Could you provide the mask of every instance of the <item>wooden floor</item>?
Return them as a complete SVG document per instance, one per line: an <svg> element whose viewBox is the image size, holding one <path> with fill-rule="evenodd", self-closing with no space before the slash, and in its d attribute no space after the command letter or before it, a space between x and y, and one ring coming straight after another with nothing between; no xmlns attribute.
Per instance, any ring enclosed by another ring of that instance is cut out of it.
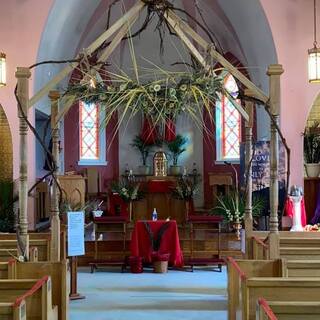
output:
<svg viewBox="0 0 320 320"><path fill-rule="evenodd" d="M129 229L126 236L126 248L123 252L123 240L121 234L112 233L104 235L103 240L98 240L98 260L116 259L121 259L126 256L130 256L130 242L132 229ZM206 258L208 259L218 254L218 240L217 233L200 230L195 233L194 248L194 258ZM242 254L240 250L240 241L236 239L235 233L220 233L220 240L221 241L220 248L222 257L231 256L241 258ZM78 263L80 266L84 266L94 261L95 241L85 241L85 256L78 257ZM180 244L183 251L184 258L187 259L190 257L190 242L188 230L184 226L179 226L179 230Z"/></svg>

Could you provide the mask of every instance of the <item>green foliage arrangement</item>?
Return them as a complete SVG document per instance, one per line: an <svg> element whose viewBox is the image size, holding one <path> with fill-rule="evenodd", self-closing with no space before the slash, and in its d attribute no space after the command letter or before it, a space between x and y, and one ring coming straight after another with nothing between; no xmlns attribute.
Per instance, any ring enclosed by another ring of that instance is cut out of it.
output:
<svg viewBox="0 0 320 320"><path fill-rule="evenodd" d="M132 147L136 148L140 152L142 160L143 165L145 166L150 152L153 146L151 145L146 144L141 137L137 135L133 140L133 141L131 144Z"/></svg>
<svg viewBox="0 0 320 320"><path fill-rule="evenodd" d="M320 159L320 124L319 122L315 122L311 127L307 127L304 132L303 134L304 150L304 154L305 162L308 163L319 163Z"/></svg>
<svg viewBox="0 0 320 320"><path fill-rule="evenodd" d="M167 143L167 146L170 154L172 158L173 164L175 166L177 166L178 162L178 159L181 154L186 151L186 148L182 147L187 143L188 139L187 138L182 136L183 135L177 135L175 139L175 140L172 141Z"/></svg>
<svg viewBox="0 0 320 320"><path fill-rule="evenodd" d="M131 202L132 201L136 201L142 199L144 194L143 193L141 189L140 191L140 184L128 179L123 179L112 183L111 188L112 192L117 193L118 193L122 200L123 200L127 203Z"/></svg>
<svg viewBox="0 0 320 320"><path fill-rule="evenodd" d="M184 200L189 200L193 199L195 195L199 192L199 182L197 178L198 177L185 177L183 176L178 180L176 185L174 189L172 191L172 196L177 199Z"/></svg>
<svg viewBox="0 0 320 320"><path fill-rule="evenodd" d="M237 210L237 200L238 194L233 190L230 194L221 196L217 196L218 205L210 211L214 215L218 215L223 216L225 221L230 222L240 222L243 220L245 211L245 194L242 192L239 193L239 200L238 213ZM252 214L254 218L259 217L265 205L265 201L262 197L258 196L253 196L252 201Z"/></svg>
<svg viewBox="0 0 320 320"><path fill-rule="evenodd" d="M99 103L105 111L105 117L104 121L106 125L116 112L120 115L119 122L121 123L127 114L129 118L142 111L155 125L164 123L168 119L175 119L179 114L184 113L188 114L199 126L203 126L202 114L204 107L211 115L213 103L220 98L220 93L228 94L224 88L222 77L214 75L215 70L209 73L203 70L194 73L186 72L170 72L157 67L151 72L156 80L143 82L138 79L132 79L122 71L119 75L108 71L108 82L101 81L97 82L95 86L90 85L89 81L83 81L71 84L66 90L64 95L73 96L77 100L89 103Z"/></svg>

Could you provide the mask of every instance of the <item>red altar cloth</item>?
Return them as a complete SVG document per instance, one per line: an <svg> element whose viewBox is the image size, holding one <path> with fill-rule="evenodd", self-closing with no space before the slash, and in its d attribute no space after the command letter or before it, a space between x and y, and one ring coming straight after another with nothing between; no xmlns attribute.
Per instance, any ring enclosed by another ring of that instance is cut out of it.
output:
<svg viewBox="0 0 320 320"><path fill-rule="evenodd" d="M178 231L177 225L175 220L171 220L168 227L164 233L161 242L159 252L161 254L170 253L169 264L176 267L183 267L183 255L180 246ZM152 252L153 252L149 236L143 221L137 221L132 234L130 248L131 246L131 255L143 257L145 262L150 263L152 262ZM148 223L155 237L163 224L167 223L165 220L151 221L147 220Z"/></svg>

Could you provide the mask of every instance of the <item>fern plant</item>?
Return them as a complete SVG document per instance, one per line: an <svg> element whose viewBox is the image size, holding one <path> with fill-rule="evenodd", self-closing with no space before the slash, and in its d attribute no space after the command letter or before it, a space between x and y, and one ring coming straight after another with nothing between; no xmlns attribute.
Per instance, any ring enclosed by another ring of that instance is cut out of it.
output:
<svg viewBox="0 0 320 320"><path fill-rule="evenodd" d="M183 146L187 143L188 139L187 138L182 136L183 135L177 135L175 139L172 141L167 143L167 146L173 161L173 166L177 166L178 160L178 159L182 153L186 151L186 148Z"/></svg>
<svg viewBox="0 0 320 320"><path fill-rule="evenodd" d="M146 144L144 140L139 136L137 134L133 140L133 141L131 144L131 146L135 148L140 152L142 160L143 165L146 166L147 160L148 157L152 147L152 145L150 145Z"/></svg>

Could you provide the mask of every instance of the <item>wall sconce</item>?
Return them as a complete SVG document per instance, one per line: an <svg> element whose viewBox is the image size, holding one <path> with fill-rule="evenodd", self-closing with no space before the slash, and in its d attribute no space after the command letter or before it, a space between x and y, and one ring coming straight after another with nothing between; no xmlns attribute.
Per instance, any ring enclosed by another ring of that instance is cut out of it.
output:
<svg viewBox="0 0 320 320"><path fill-rule="evenodd" d="M6 54L0 52L0 87L5 86L6 84Z"/></svg>
<svg viewBox="0 0 320 320"><path fill-rule="evenodd" d="M320 81L320 48L317 47L317 39L316 41L317 35L317 30L316 9L316 0L314 0L314 44L313 48L308 50L308 74L309 82L312 83L319 83Z"/></svg>

